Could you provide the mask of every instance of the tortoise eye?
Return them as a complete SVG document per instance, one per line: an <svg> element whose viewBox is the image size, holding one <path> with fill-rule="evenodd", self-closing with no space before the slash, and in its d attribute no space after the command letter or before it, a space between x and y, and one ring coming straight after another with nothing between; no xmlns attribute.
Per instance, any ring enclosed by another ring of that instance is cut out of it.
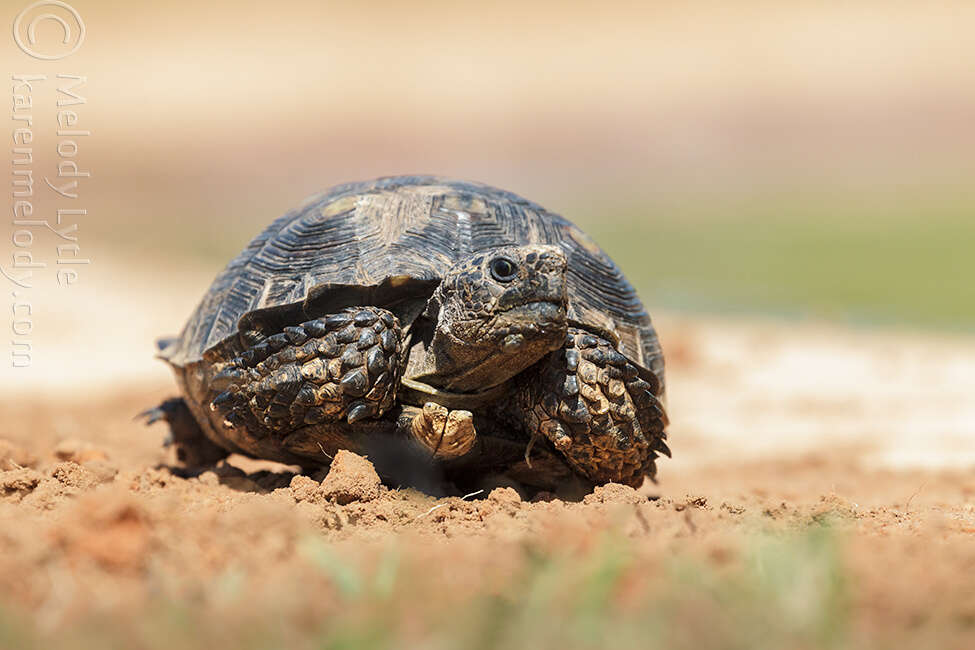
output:
<svg viewBox="0 0 975 650"><path fill-rule="evenodd" d="M490 271L493 278L500 282L509 282L515 279L517 275L517 267L513 261L503 257L494 258L490 263Z"/></svg>

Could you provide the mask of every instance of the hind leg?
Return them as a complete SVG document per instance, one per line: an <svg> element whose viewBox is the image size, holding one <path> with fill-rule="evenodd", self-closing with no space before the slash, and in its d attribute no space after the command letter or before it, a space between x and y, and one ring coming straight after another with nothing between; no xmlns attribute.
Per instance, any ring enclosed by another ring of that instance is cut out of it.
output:
<svg viewBox="0 0 975 650"><path fill-rule="evenodd" d="M209 380L211 420L226 431L229 438L247 448L247 440L272 436L279 439L296 430L312 426L326 433L334 429L334 437L343 437L351 425L380 417L393 406L399 383L402 347L400 325L392 313L377 307L350 307L338 313L311 320L260 340L228 363L213 368L215 372Z"/></svg>
<svg viewBox="0 0 975 650"><path fill-rule="evenodd" d="M206 437L185 402L182 398L170 398L159 405L142 413L139 417L145 417L148 425L163 419L170 425L170 436L166 443L175 446L178 461L189 467L205 467L213 465L227 456L229 452L215 444Z"/></svg>
<svg viewBox="0 0 975 650"><path fill-rule="evenodd" d="M611 342L581 329L570 328L563 348L552 353L539 363L537 372L527 372L520 378L514 401L518 417L533 441L537 435L546 438L562 453L575 470L596 483L617 482L639 487L645 475L653 477L657 452L670 456L665 440L666 417L658 400L660 385L653 373L642 370L617 351Z"/></svg>

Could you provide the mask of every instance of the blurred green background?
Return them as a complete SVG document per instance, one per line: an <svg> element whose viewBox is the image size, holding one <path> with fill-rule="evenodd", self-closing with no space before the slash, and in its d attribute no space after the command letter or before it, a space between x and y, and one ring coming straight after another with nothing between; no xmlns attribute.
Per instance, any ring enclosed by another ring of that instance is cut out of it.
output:
<svg viewBox="0 0 975 650"><path fill-rule="evenodd" d="M725 199L720 204L690 200L680 203L642 204L620 211L620 224L607 225L591 207L580 219L629 269L641 294L668 308L737 313L756 312L791 318L806 317L835 320L858 325L912 325L971 331L975 322L975 201L963 191L927 191L920 194L833 194L783 193ZM644 214L664 215L649 224Z"/></svg>

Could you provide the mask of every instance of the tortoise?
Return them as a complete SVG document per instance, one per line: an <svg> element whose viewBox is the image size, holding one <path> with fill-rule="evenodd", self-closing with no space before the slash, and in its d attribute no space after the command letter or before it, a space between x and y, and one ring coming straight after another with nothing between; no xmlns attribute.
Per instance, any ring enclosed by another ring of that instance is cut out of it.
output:
<svg viewBox="0 0 975 650"><path fill-rule="evenodd" d="M320 469L339 448L369 454L384 480L406 482L421 464L456 485L475 485L489 477L504 477L531 490L553 490L573 480L592 486L613 481L639 487L647 476L654 478L657 454L669 455L665 431L663 356L651 321L636 293L615 264L584 232L562 217L512 193L481 184L428 176L401 176L335 186L274 221L220 272L177 338L159 340L159 356L171 366L182 394L147 412L150 421L168 420L180 459L189 465L207 465L233 453Z"/></svg>

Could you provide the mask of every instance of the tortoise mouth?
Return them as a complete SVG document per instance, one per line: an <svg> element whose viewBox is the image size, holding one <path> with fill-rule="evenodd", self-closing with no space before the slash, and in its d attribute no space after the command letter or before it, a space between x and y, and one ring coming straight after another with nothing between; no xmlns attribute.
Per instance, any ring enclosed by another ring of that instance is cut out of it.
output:
<svg viewBox="0 0 975 650"><path fill-rule="evenodd" d="M561 301L547 300L536 300L508 308L500 313L506 320L526 324L536 323L541 324L548 324L565 323L567 315L565 306Z"/></svg>

